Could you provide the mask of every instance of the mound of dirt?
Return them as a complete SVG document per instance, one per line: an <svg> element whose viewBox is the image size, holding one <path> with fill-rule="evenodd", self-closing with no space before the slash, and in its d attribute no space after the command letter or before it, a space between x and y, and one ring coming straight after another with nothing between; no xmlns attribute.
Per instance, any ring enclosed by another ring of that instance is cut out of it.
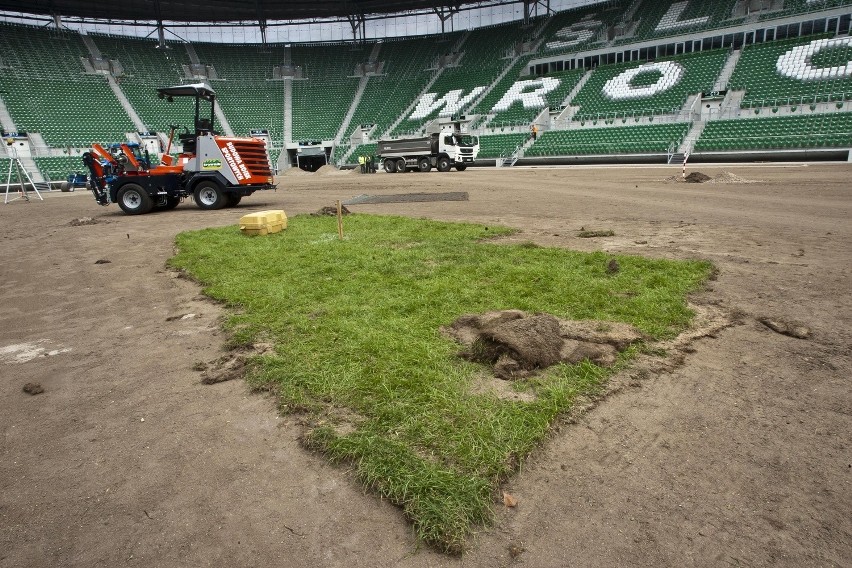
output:
<svg viewBox="0 0 852 568"><path fill-rule="evenodd" d="M206 368L202 371L201 383L208 385L243 378L246 370L246 356L242 353L234 353L225 355L214 361Z"/></svg>
<svg viewBox="0 0 852 568"><path fill-rule="evenodd" d="M693 172L688 174L684 180L685 182L690 183L704 183L709 181L713 178L703 173L699 172Z"/></svg>
<svg viewBox="0 0 852 568"><path fill-rule="evenodd" d="M495 377L506 379L526 378L541 370L561 362L575 364L587 359L601 366L610 366L615 363L618 353L633 343L643 339L643 335L631 325L615 322L561 320L550 314L537 314L531 315L519 310L506 310L480 314L465 314L448 326L441 328L442 332L467 347L460 356L476 362L493 365Z"/></svg>
<svg viewBox="0 0 852 568"><path fill-rule="evenodd" d="M84 226L98 224L98 220L91 217L81 217L72 220L69 223L70 226Z"/></svg>
<svg viewBox="0 0 852 568"><path fill-rule="evenodd" d="M285 170L278 175L289 176L313 175L312 173L301 169L297 167L290 167Z"/></svg>
<svg viewBox="0 0 852 568"><path fill-rule="evenodd" d="M809 339L812 333L811 329L803 324L796 322L790 322L778 319L768 318L764 317L757 320L770 329L780 334L800 339Z"/></svg>
<svg viewBox="0 0 852 568"><path fill-rule="evenodd" d="M34 382L28 382L23 387L23 392L34 396L45 392L44 387L40 383Z"/></svg>
<svg viewBox="0 0 852 568"><path fill-rule="evenodd" d="M324 176L333 175L338 175L347 174L350 172L343 170L341 170L334 166L329 164L326 164L317 169L314 173L317 175L326 175Z"/></svg>
<svg viewBox="0 0 852 568"><path fill-rule="evenodd" d="M752 180L744 178L730 172L722 172L706 183L736 184L742 184L759 183L759 180Z"/></svg>
<svg viewBox="0 0 852 568"><path fill-rule="evenodd" d="M310 215L317 216L337 216L337 206L325 206ZM352 213L347 209L346 206L341 206L341 215L348 215Z"/></svg>

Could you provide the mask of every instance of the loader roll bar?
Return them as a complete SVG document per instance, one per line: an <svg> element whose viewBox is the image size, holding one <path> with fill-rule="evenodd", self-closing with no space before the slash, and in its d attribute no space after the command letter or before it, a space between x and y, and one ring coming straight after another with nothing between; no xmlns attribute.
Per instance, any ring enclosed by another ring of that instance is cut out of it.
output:
<svg viewBox="0 0 852 568"><path fill-rule="evenodd" d="M194 129L196 137L204 133L213 132L215 121L215 92L210 85L203 83L196 83L169 87L157 88L157 94L160 99L165 99L172 103L174 97L193 97L195 101ZM202 99L211 103L210 115L210 119L200 118L200 102Z"/></svg>

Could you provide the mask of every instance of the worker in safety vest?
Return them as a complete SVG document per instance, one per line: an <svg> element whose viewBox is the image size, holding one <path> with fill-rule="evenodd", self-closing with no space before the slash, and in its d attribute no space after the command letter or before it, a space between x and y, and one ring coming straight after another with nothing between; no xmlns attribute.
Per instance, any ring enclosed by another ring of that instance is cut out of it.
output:
<svg viewBox="0 0 852 568"><path fill-rule="evenodd" d="M360 170L361 174L366 173L366 160L365 156L361 155L359 157Z"/></svg>

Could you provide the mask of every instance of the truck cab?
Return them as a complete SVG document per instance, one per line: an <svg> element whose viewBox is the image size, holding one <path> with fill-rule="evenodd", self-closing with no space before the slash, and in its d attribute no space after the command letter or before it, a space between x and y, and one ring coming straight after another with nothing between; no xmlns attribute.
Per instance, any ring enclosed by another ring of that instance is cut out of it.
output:
<svg viewBox="0 0 852 568"><path fill-rule="evenodd" d="M479 150L479 142L477 137L450 130L440 132L439 153L446 154L452 161L458 170L458 164L466 165L473 163Z"/></svg>

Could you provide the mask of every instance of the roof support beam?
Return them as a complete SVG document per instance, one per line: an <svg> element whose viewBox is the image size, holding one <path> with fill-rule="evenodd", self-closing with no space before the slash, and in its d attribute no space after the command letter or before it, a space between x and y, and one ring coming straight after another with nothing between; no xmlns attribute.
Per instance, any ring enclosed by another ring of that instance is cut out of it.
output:
<svg viewBox="0 0 852 568"><path fill-rule="evenodd" d="M165 39L165 29L163 23L162 15L161 11L160 0L154 0L154 14L156 18L157 26L158 45L157 47L161 49L168 49Z"/></svg>
<svg viewBox="0 0 852 568"><path fill-rule="evenodd" d="M352 29L353 39L356 43L366 43L366 19L364 13L353 13L346 16Z"/></svg>
<svg viewBox="0 0 852 568"><path fill-rule="evenodd" d="M539 15L539 6L543 8L544 15L548 15L551 13L550 0L524 0L524 24L528 24L530 22L531 18Z"/></svg>
<svg viewBox="0 0 852 568"><path fill-rule="evenodd" d="M439 18L441 22L441 34L446 34L446 22L452 19L454 15L460 12L461 1L457 1L451 5L442 5L437 7L433 7L433 10Z"/></svg>
<svg viewBox="0 0 852 568"><path fill-rule="evenodd" d="M267 48L267 21L261 5L260 0L255 0L255 5L258 23L261 36L261 47L264 52Z"/></svg>

